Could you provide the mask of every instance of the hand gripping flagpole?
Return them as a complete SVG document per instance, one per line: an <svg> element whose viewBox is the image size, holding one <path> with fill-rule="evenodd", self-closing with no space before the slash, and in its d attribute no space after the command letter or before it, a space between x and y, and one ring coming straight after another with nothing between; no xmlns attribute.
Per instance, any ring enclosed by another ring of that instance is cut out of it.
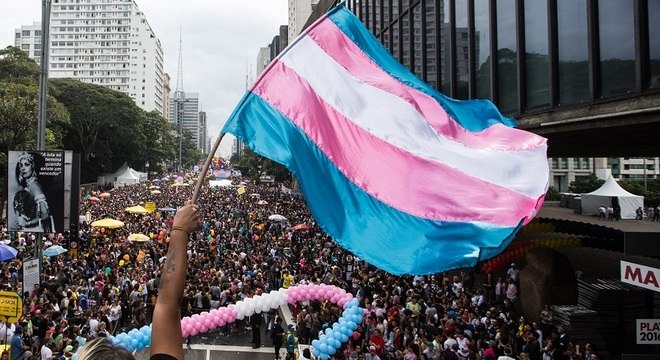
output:
<svg viewBox="0 0 660 360"><path fill-rule="evenodd" d="M226 133L221 133L217 138L209 153L205 163L200 174L199 173L198 178L193 194L192 199L192 203L195 204L197 200L202 184L206 176L209 167L213 157L217 150L225 134Z"/></svg>

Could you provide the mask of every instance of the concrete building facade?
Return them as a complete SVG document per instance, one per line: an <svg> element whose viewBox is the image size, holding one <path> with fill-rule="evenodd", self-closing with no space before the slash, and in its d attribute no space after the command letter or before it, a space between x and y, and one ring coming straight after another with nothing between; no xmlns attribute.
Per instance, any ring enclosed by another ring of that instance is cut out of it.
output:
<svg viewBox="0 0 660 360"><path fill-rule="evenodd" d="M176 126L177 132L181 131L190 133L190 141L199 148L201 128L200 123L199 94L195 92L176 91L170 99L170 122Z"/></svg>
<svg viewBox="0 0 660 360"><path fill-rule="evenodd" d="M289 0L288 9L288 43L290 43L299 35L310 16L320 0Z"/></svg>
<svg viewBox="0 0 660 360"><path fill-rule="evenodd" d="M49 66L49 78L74 78L84 82L101 85L125 93L131 97L139 107L147 111L156 111L163 114L168 95L164 93L163 51L160 41L134 0L87 0L83 2L76 0L61 0L52 4L50 33ZM37 52L40 48L41 24L24 25L15 31L15 45L25 50L31 57L40 62Z"/></svg>

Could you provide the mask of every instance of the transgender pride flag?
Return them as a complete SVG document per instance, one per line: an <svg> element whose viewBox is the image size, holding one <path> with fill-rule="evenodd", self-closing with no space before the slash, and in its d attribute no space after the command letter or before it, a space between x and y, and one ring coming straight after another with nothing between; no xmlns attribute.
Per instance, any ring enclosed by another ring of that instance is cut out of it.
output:
<svg viewBox="0 0 660 360"><path fill-rule="evenodd" d="M515 121L502 116L490 101L459 101L448 98L417 78L392 57L349 10L339 5L316 22L269 65L237 106L223 130L236 136L256 152L286 166L297 178L312 213L323 230L342 246L366 261L392 274L426 274L473 266L479 261L495 256L507 246L521 226L531 220L542 203L547 187L549 173L546 139L511 127Z"/></svg>

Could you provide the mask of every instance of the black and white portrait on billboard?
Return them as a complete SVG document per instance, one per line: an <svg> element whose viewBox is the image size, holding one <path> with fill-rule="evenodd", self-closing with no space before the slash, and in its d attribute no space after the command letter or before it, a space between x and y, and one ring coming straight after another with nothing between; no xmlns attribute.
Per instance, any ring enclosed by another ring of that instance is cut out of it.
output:
<svg viewBox="0 0 660 360"><path fill-rule="evenodd" d="M61 222L56 219L63 215L56 213L63 209L64 192L63 159L62 152L10 151L9 156L9 171L8 192L9 196L8 227L9 231L19 231L49 233L61 230L61 226L55 225Z"/></svg>

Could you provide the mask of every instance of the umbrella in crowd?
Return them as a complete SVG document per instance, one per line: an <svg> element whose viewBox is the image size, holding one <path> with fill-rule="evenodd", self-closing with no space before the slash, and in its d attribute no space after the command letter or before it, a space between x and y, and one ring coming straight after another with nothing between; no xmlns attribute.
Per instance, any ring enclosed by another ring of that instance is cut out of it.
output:
<svg viewBox="0 0 660 360"><path fill-rule="evenodd" d="M105 219L98 220L91 223L91 227L106 228L114 229L116 228L120 228L124 226L124 223L118 220L113 219L109 218L105 218Z"/></svg>
<svg viewBox="0 0 660 360"><path fill-rule="evenodd" d="M146 242L150 240L148 236L143 234L137 233L133 233L128 236L128 240L134 242Z"/></svg>
<svg viewBox="0 0 660 360"><path fill-rule="evenodd" d="M160 187L156 185L151 185L153 186L149 186L149 189L153 190L156 189L160 189Z"/></svg>
<svg viewBox="0 0 660 360"><path fill-rule="evenodd" d="M287 218L282 215L277 214L273 214L268 217L269 220L276 221L287 221Z"/></svg>
<svg viewBox="0 0 660 360"><path fill-rule="evenodd" d="M257 202L257 204L262 205L267 205L268 203L268 202L264 200L261 200Z"/></svg>
<svg viewBox="0 0 660 360"><path fill-rule="evenodd" d="M97 197L93 196L91 196L87 198L87 201L94 202L98 202L102 201Z"/></svg>
<svg viewBox="0 0 660 360"><path fill-rule="evenodd" d="M125 209L125 211L134 214L146 214L150 212L144 207L140 205L135 205L137 206L130 207Z"/></svg>
<svg viewBox="0 0 660 360"><path fill-rule="evenodd" d="M311 225L303 223L296 225L291 229L296 230L309 230L313 227Z"/></svg>
<svg viewBox="0 0 660 360"><path fill-rule="evenodd" d="M163 208L159 208L159 211L164 212L175 212L176 210L175 208L167 207Z"/></svg>
<svg viewBox="0 0 660 360"><path fill-rule="evenodd" d="M161 192L160 190L152 190L150 193L154 195L158 195L162 193Z"/></svg>
<svg viewBox="0 0 660 360"><path fill-rule="evenodd" d="M103 199L107 198L111 196L111 194L107 192L104 192L98 195L98 197L102 199Z"/></svg>
<svg viewBox="0 0 660 360"><path fill-rule="evenodd" d="M48 257L52 257L60 255L67 252L68 250L59 245L54 245L47 248L43 251L43 255Z"/></svg>
<svg viewBox="0 0 660 360"><path fill-rule="evenodd" d="M0 262L2 262L15 258L17 254L17 250L14 248L10 246L2 244L0 244Z"/></svg>

